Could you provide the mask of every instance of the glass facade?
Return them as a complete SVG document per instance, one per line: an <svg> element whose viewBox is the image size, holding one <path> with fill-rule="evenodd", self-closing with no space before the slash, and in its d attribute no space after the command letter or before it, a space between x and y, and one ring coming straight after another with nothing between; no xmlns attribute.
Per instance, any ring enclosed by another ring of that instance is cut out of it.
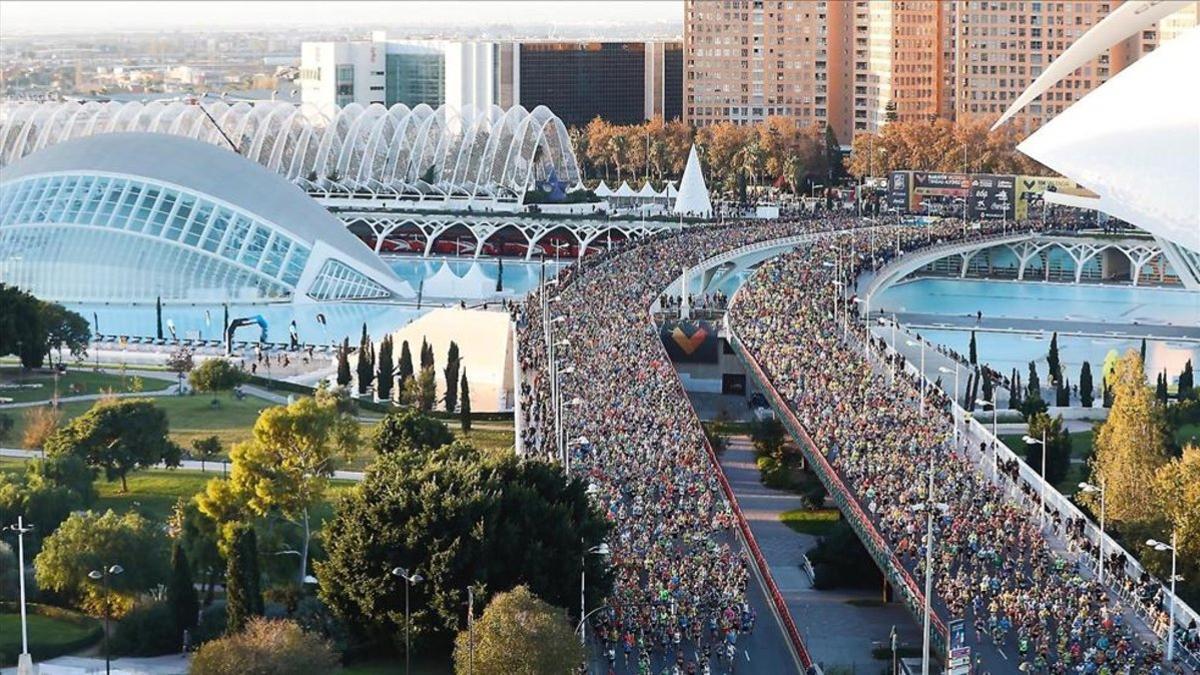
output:
<svg viewBox="0 0 1200 675"><path fill-rule="evenodd" d="M337 260L326 260L309 290L307 295L317 300L352 299L382 299L391 296L388 291L362 274Z"/></svg>
<svg viewBox="0 0 1200 675"><path fill-rule="evenodd" d="M291 298L310 256L310 247L277 227L240 210L197 194L142 178L128 176L56 173L51 175L31 176L0 185L0 279L43 297L65 300L205 299L284 300Z"/></svg>
<svg viewBox="0 0 1200 675"><path fill-rule="evenodd" d="M525 107L545 106L554 111L567 126L585 126L596 115L613 124L638 124L645 120L645 43L590 42L532 42L521 45L520 64L520 98Z"/></svg>
<svg viewBox="0 0 1200 675"><path fill-rule="evenodd" d="M385 101L389 107L398 103L411 107L423 104L436 107L445 99L444 54L440 53L390 53L386 55Z"/></svg>

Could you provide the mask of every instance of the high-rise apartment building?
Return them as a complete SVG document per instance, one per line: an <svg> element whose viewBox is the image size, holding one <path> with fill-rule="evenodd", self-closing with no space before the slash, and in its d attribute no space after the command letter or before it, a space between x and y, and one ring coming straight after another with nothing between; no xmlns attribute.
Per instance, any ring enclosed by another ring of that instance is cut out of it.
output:
<svg viewBox="0 0 1200 675"><path fill-rule="evenodd" d="M1119 4L1120 0L686 0L684 23L684 117L698 126L725 120L749 124L773 115L793 116L800 124L827 123L844 146L856 132L876 132L888 122L999 115L1063 51ZM1154 27L1126 40L1052 88L1015 118L1013 124L1025 131L1034 129L1161 43L1196 25L1199 2L1192 2Z"/></svg>

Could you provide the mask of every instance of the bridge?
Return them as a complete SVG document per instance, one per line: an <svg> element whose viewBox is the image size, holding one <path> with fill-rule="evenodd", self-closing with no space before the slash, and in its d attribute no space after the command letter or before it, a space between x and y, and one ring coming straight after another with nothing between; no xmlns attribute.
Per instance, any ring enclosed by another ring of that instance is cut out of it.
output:
<svg viewBox="0 0 1200 675"><path fill-rule="evenodd" d="M391 211L333 208L332 212L378 253L409 252L430 256L439 243L449 243L456 251L475 257L519 253L528 261L541 251L548 255L582 258L589 251L602 250L608 243L647 236L681 228L677 221L586 216L500 212L441 212Z"/></svg>
<svg viewBox="0 0 1200 675"><path fill-rule="evenodd" d="M1028 280L1033 273L1041 280L1076 283L1108 281L1127 278L1134 287L1148 282L1169 285L1179 284L1190 290L1200 290L1200 282L1186 250L1152 238L1095 236L1023 232L939 244L906 254L880 270L870 282L864 294L867 300L913 273L924 270L936 275L963 278L1013 278L1019 281Z"/></svg>

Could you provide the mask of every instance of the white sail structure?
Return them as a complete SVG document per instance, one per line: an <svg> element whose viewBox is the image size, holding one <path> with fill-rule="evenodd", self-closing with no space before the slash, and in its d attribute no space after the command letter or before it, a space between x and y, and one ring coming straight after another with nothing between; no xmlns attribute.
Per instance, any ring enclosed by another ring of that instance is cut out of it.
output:
<svg viewBox="0 0 1200 675"><path fill-rule="evenodd" d="M681 180L673 211L675 214L708 217L712 214L712 206L708 189L702 171L694 143L691 148L685 170Z"/></svg>

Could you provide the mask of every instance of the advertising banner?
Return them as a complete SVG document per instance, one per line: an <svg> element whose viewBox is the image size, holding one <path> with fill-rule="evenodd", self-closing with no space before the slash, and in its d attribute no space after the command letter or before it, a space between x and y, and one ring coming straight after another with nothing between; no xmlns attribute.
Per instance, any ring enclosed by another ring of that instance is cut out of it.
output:
<svg viewBox="0 0 1200 675"><path fill-rule="evenodd" d="M970 186L970 175L963 173L913 172L911 195L909 210L913 212L920 212L928 208L930 213L938 213L945 209L953 209L954 200L966 199ZM923 206L928 203L928 207Z"/></svg>
<svg viewBox="0 0 1200 675"><path fill-rule="evenodd" d="M972 176L968 209L969 219L1012 219L1016 218L1015 199L1016 176L1010 175L977 174Z"/></svg>
<svg viewBox="0 0 1200 675"><path fill-rule="evenodd" d="M718 362L719 344L717 325L710 321L700 320L687 320L683 321L665 321L660 329L660 337L670 358L675 362L692 363L705 363L714 364Z"/></svg>
<svg viewBox="0 0 1200 675"><path fill-rule="evenodd" d="M1023 220L1031 217L1038 218L1038 211L1043 207L1043 194L1048 191L1053 192L1059 192L1072 195L1095 198L1097 196L1068 178L1058 177L1030 176L1017 176L1015 200L1016 204L1016 220Z"/></svg>
<svg viewBox="0 0 1200 675"><path fill-rule="evenodd" d="M903 212L909 211L910 196L912 180L912 172L906 171L892 171L889 176L887 190L887 203L892 210Z"/></svg>

